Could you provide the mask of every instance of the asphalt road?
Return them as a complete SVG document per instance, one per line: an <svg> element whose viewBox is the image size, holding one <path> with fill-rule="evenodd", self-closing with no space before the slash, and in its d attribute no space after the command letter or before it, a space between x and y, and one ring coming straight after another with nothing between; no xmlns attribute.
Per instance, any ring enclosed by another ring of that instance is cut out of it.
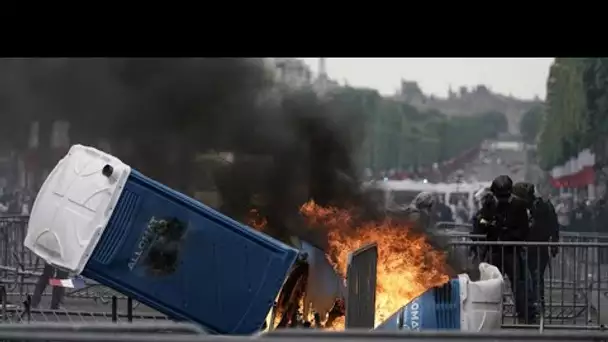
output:
<svg viewBox="0 0 608 342"><path fill-rule="evenodd" d="M473 177L478 181L482 182L491 181L497 176L503 174L510 175L514 181L520 181L524 180L525 170L525 162L526 156L524 151L518 151L499 150L495 151L490 151L480 154L475 160L463 167L463 174L468 177Z"/></svg>

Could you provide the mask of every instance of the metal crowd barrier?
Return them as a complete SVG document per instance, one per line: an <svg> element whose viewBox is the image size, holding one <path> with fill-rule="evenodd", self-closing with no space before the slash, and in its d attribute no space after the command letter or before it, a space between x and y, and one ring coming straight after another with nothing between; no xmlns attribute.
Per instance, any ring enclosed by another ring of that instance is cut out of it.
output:
<svg viewBox="0 0 608 342"><path fill-rule="evenodd" d="M485 236L472 234L472 225L468 224L457 224L453 222L439 222L435 225L438 234L448 237L452 240L461 241L478 241L485 240ZM608 243L608 234L604 233L584 233L563 231L565 232L560 232L560 242L566 242L586 244L587 243ZM608 265L608 250L601 248L594 248L590 246L583 254L581 249L577 250L578 255L573 255L578 261L582 258L587 258L595 264ZM608 269L602 266L597 274L602 279L608 281Z"/></svg>
<svg viewBox="0 0 608 342"><path fill-rule="evenodd" d="M560 240L566 242L608 242L608 233L581 232L565 231L560 231ZM435 228L443 234L452 235L461 235L468 236L472 231L472 225L467 223L460 223L445 221L435 223Z"/></svg>
<svg viewBox="0 0 608 342"><path fill-rule="evenodd" d="M435 228L441 230L448 230L448 229L459 232L469 232L473 229L471 224L462 223L458 223L450 221L441 221L435 223Z"/></svg>
<svg viewBox="0 0 608 342"><path fill-rule="evenodd" d="M23 245L27 231L28 216L0 216L0 264L6 268L12 268L30 271L40 270L43 267L36 255L27 250ZM2 273L7 273L4 269Z"/></svg>
<svg viewBox="0 0 608 342"><path fill-rule="evenodd" d="M498 266L508 280L503 292L504 296L503 328L518 328L532 325L538 327L541 322L544 328L603 329L608 322L608 313L602 311L608 310L608 265L598 258L599 253L608 252L608 243L548 242L473 241L458 237L451 240L449 253L459 254L468 264L467 268L474 269L479 262L484 261ZM538 310L539 318L532 323L516 316L518 296L526 304L520 305L520 316L530 316L527 314ZM545 273L534 272L546 259ZM550 251L556 252L554 257Z"/></svg>
<svg viewBox="0 0 608 342"><path fill-rule="evenodd" d="M117 320L143 320L166 321L167 317L151 309L141 306L136 302L113 290L90 280L85 280L85 287L80 289L66 289L63 295L62 308L54 310L48 309L49 305L48 300L52 293L52 287L48 285L42 295L42 299L39 307L31 307L28 303L45 266L45 262L23 246L23 242L27 232L28 216L0 216L0 293L2 297L0 307L1 312L0 321L7 323L34 322L88 322L95 321L108 322Z"/></svg>
<svg viewBox="0 0 608 342"><path fill-rule="evenodd" d="M582 243L587 242L608 243L608 234L604 233L594 233L588 232L584 233L576 232L560 232L560 241L576 242L580 242ZM596 258L600 260L604 264L608 264L608 251L603 250L599 250L595 252L597 253Z"/></svg>
<svg viewBox="0 0 608 342"><path fill-rule="evenodd" d="M601 312L608 309L608 258L608 236L599 234L561 233L563 242L545 243L533 243L493 242L483 241L483 236L470 235L470 225L459 225L452 223L438 223L438 232L449 237L449 252L461 256L461 260L466 260L467 268L474 268L485 256L489 259L498 255L503 261L514 256L508 250L517 249L521 254L527 269L552 249L557 251L556 257L551 256L543 278L545 285L536 289L536 298L544 293L545 303L541 323L545 328L568 329L602 329L608 322L608 313ZM65 295L65 309L55 310L28 307L27 301L45 264L23 246L27 225L27 217L22 216L0 217L0 277L1 321L8 323L44 321L55 322L132 321L145 320L166 321L167 317L147 308L138 308L137 303L101 285L90 281L85 289L68 291ZM520 284L516 279L504 287L504 301L503 328L539 327L517 321L511 283ZM534 277L529 271L522 274L524 287L541 283L539 276ZM529 301L534 295L533 290L526 291ZM126 306L126 313L116 308ZM46 289L45 296L50 296L50 289ZM504 270L505 265L496 265Z"/></svg>
<svg viewBox="0 0 608 342"><path fill-rule="evenodd" d="M560 242L496 242L484 241L486 236L470 234L472 227L468 224L456 224L452 222L439 222L436 226L436 233L447 237L450 241L450 253L458 260L466 260L464 268L468 270L475 269L480 260L496 264L504 272L511 265L504 265L506 258L515 258L518 254L522 259L523 273L514 272L515 275L523 274L524 280L508 280L504 290L503 327L515 327L519 328L529 326L516 318L515 300L511 284L515 283L527 289L531 286L537 289L524 291L529 294L524 300L529 301L544 296L543 318L541 322L544 328L575 329L603 329L608 322L608 313L602 314L602 310L608 310L608 234L594 233L560 232ZM548 259L544 274L533 274L532 269L537 269L543 258ZM539 308L542 300L534 303ZM513 259L506 264L516 264ZM558 252L553 256L551 250Z"/></svg>

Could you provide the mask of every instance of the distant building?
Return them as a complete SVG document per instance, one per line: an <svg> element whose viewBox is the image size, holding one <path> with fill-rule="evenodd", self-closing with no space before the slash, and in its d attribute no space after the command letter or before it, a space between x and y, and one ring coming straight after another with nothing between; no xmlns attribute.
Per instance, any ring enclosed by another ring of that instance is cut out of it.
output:
<svg viewBox="0 0 608 342"><path fill-rule="evenodd" d="M313 89L320 95L324 95L335 88L340 87L339 83L329 78L326 69L326 58L319 58L318 65L318 74L313 83Z"/></svg>
<svg viewBox="0 0 608 342"><path fill-rule="evenodd" d="M484 85L479 85L469 89L464 86L459 87L458 91L453 91L451 85L446 98L434 96L427 96L415 81L401 80L401 89L395 94L394 98L399 101L403 102L415 107L419 110L424 111L437 110L449 116L466 116L493 111L504 113L507 117L509 125L509 133L516 134L519 130L519 122L526 111L540 103L539 99L529 100L521 100L511 96L507 96L493 92Z"/></svg>
<svg viewBox="0 0 608 342"><path fill-rule="evenodd" d="M292 89L298 89L306 87L310 87L321 96L335 88L340 87L339 83L329 78L326 71L326 62L325 58L319 58L318 74L314 77L310 67L304 61L293 58L266 58L266 67L273 73L277 83Z"/></svg>
<svg viewBox="0 0 608 342"><path fill-rule="evenodd" d="M408 81L401 79L401 87L400 91L396 96L399 100L411 105L416 106L414 107L423 106L426 102L426 97L416 82Z"/></svg>
<svg viewBox="0 0 608 342"><path fill-rule="evenodd" d="M293 58L273 58L274 62L274 66L275 80L280 83L284 84L291 88L300 88L312 85L312 72L305 62L301 60Z"/></svg>

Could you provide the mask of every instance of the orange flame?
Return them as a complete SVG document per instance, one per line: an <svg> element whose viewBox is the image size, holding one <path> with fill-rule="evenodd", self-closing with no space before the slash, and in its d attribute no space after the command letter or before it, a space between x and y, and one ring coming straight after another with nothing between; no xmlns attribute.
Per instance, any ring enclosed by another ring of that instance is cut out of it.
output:
<svg viewBox="0 0 608 342"><path fill-rule="evenodd" d="M251 209L248 216L246 219L246 224L258 231L263 232L267 224L267 221L265 217L261 216L259 212L255 209Z"/></svg>
<svg viewBox="0 0 608 342"><path fill-rule="evenodd" d="M389 219L379 222L367 222L358 224L353 220L349 211L335 208L318 206L312 200L301 206L300 211L311 226L321 226L328 229L329 243L330 249L328 253L330 260L336 269L342 276L346 274L348 255L355 250L370 243L376 243L378 247L377 281L376 300L376 325L381 323L397 310L417 296L421 294L429 288L443 284L449 280L444 253L434 250L428 243L422 235L414 233L409 227L393 222Z"/></svg>
<svg viewBox="0 0 608 342"><path fill-rule="evenodd" d="M389 219L378 222L356 223L349 211L335 208L318 206L313 200L301 205L300 212L311 228L322 227L328 230L329 245L328 258L338 273L345 278L347 267L348 254L369 243L377 243L378 249L376 303L376 312L375 325L379 325L398 309L431 287L442 285L449 280L444 253L433 249L428 243L423 235L417 234L407 226L394 222ZM268 222L256 209L250 211L246 221L252 228L263 232ZM329 329L341 331L344 327L344 317L339 317Z"/></svg>

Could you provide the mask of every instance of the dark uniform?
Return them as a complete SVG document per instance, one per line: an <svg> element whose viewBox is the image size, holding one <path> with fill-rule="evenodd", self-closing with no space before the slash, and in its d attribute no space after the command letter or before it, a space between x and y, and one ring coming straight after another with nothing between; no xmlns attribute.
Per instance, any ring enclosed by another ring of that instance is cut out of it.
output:
<svg viewBox="0 0 608 342"><path fill-rule="evenodd" d="M535 195L534 185L522 182L514 185L514 194L526 202L531 215L530 228L526 240L532 242L542 242L559 241L559 226L555 209L551 202ZM544 307L544 273L551 257L557 254L557 247L541 246L529 246L527 249L527 262L530 273L532 277L531 282L532 286L530 300L537 302Z"/></svg>
<svg viewBox="0 0 608 342"><path fill-rule="evenodd" d="M509 176L499 176L492 183L489 193L482 198L482 207L476 214L473 221L473 234L485 234L487 241L524 241L528 234L529 226L528 211L525 202L512 195L513 183ZM496 266L509 278L515 301L518 318L529 323L533 321L536 315L534 306L527 298L530 292L531 285L526 281L527 267L525 262L522 248L514 246L490 246L489 250L483 252L488 262Z"/></svg>

